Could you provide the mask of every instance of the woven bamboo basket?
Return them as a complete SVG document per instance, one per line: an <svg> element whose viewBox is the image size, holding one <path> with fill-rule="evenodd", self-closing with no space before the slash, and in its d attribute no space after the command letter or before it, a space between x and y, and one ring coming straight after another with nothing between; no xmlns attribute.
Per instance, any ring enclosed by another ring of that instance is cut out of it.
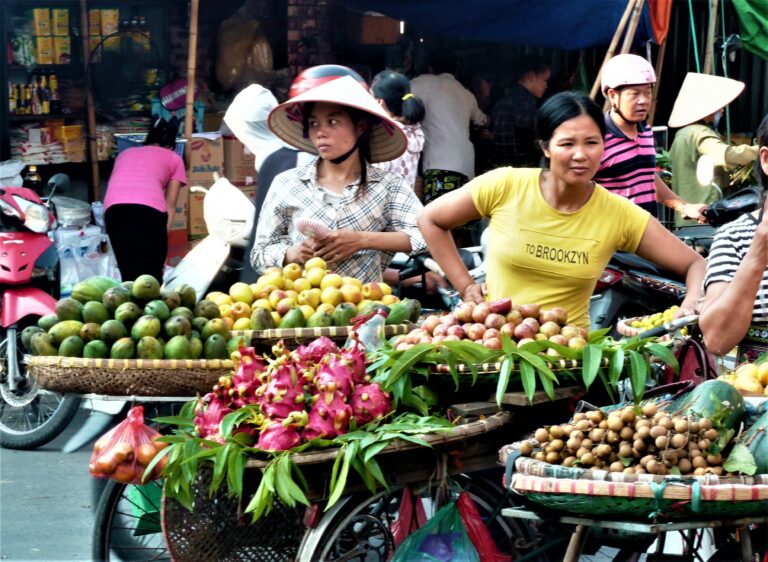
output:
<svg viewBox="0 0 768 562"><path fill-rule="evenodd" d="M269 351L273 345L281 340L290 348L312 341L320 337L325 336L337 343L342 344L348 339L352 326L331 327L258 330L235 330L231 332L232 337L241 337L246 339L246 343L254 346L258 352ZM412 324L385 325L384 333L387 338L397 335L406 334L414 328Z"/></svg>
<svg viewBox="0 0 768 562"><path fill-rule="evenodd" d="M192 396L209 392L220 376L230 373L234 364L229 360L199 360L87 359L52 356L26 356L29 372L41 387L54 392L77 394L98 394L120 396Z"/></svg>
<svg viewBox="0 0 768 562"><path fill-rule="evenodd" d="M625 517L646 519L650 516L662 516L669 519L703 519L727 517L741 517L768 513L768 475L720 477L712 474L700 476L629 474L554 465L526 457L513 457L515 470L508 485L511 490L523 495L532 502L547 508L579 515L590 516ZM502 448L499 459L506 464L509 455L515 455L520 443L515 443Z"/></svg>

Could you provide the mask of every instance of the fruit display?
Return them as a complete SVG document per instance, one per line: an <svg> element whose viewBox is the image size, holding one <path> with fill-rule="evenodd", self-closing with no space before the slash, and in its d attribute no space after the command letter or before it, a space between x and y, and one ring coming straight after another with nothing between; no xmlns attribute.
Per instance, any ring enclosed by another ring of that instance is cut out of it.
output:
<svg viewBox="0 0 768 562"><path fill-rule="evenodd" d="M410 332L395 339L393 345L396 350L405 350L420 343L438 344L447 341L458 341L467 340L481 343L487 348L497 350L502 348L502 334L506 334L520 345L537 340L545 340L574 349L582 349L587 343L587 330L567 323L567 313L562 307L543 311L538 304L515 305L508 297L486 303L462 302L450 313L428 315L421 325Z"/></svg>
<svg viewBox="0 0 768 562"><path fill-rule="evenodd" d="M281 268L277 267L270 268L251 285L241 282L233 284L227 293L219 292L208 293L205 298L217 304L222 318L231 320L233 330L256 330L340 326L350 326L352 318L385 307L388 312L387 324L399 324L418 321L422 306L414 299L401 299L392 293L392 288L385 283L363 283L354 277L343 277L328 270L324 260L316 257L307 261L304 268L293 262Z"/></svg>
<svg viewBox="0 0 768 562"><path fill-rule="evenodd" d="M726 452L736 427L744 415L743 401L736 391L719 381L707 381L673 402L647 402L641 405L628 405L608 411L598 410L576 413L568 423L543 427L536 429L533 440L520 442L520 454L552 464L635 474L721 475L727 473Z"/></svg>
<svg viewBox="0 0 768 562"><path fill-rule="evenodd" d="M258 439L256 446L262 450L279 451L287 450L316 438L332 439L347 432L351 425L358 428L389 413L391 409L390 396L376 383L371 383L366 371L365 352L358 346L340 349L329 338L321 337L310 344L301 346L292 352L279 344L274 347L275 358L268 361L263 357L256 355L252 348L241 348L238 369L234 375L223 377L210 393L199 399L195 407L194 426L198 437L224 443L221 424L224 417L232 411L252 405L256 407L253 414L237 429Z"/></svg>
<svg viewBox="0 0 768 562"><path fill-rule="evenodd" d="M747 395L751 395L768 396L768 362L763 362L759 364L755 363L745 363L741 365L734 371L722 374L718 378L730 384Z"/></svg>
<svg viewBox="0 0 768 562"><path fill-rule="evenodd" d="M227 359L240 340L231 341L230 324L220 317L219 307L206 299L195 303L196 293L192 287L180 286L173 290L161 288L159 281L150 275L141 275L136 280L120 283L107 277L94 277L77 284L73 289L72 296L57 301L54 314L41 317L36 325L25 328L21 335L23 347L32 355L124 359Z"/></svg>
<svg viewBox="0 0 768 562"><path fill-rule="evenodd" d="M674 314L679 310L679 306L673 305L666 310L642 317L635 318L627 323L630 327L638 329L642 331L646 331L658 326L671 322L674 318Z"/></svg>

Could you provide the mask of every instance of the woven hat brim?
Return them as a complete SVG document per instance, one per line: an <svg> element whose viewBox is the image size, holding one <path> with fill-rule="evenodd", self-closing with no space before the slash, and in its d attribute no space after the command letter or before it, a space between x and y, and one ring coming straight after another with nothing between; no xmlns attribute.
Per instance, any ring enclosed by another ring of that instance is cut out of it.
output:
<svg viewBox="0 0 768 562"><path fill-rule="evenodd" d="M669 127L678 128L694 123L730 104L745 89L745 84L739 81L722 77L696 73L688 73L685 78L674 104L668 123Z"/></svg>
<svg viewBox="0 0 768 562"><path fill-rule="evenodd" d="M370 156L370 163L390 161L402 155L407 147L407 140L401 129L384 111L375 100L359 83L349 76L345 76L318 86L274 108L270 114L268 122L271 130L286 143L299 149L314 154L318 153L310 139L304 137L303 121L290 117L297 114L296 106L308 102L327 102L355 108L368 113L378 118L379 122L372 126L369 134Z"/></svg>

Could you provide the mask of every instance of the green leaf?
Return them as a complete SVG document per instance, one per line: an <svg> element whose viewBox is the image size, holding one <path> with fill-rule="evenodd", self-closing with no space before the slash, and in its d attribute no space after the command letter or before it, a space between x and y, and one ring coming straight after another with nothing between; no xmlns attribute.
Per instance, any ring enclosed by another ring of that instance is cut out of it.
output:
<svg viewBox="0 0 768 562"><path fill-rule="evenodd" d="M611 385L615 387L620 379L624 368L624 362L625 356L624 349L619 347L614 352L609 361L609 375L608 377Z"/></svg>
<svg viewBox="0 0 768 562"><path fill-rule="evenodd" d="M509 383L511 372L514 366L514 361L512 357L508 355L502 363L496 390L496 403L500 406Z"/></svg>
<svg viewBox="0 0 768 562"><path fill-rule="evenodd" d="M586 389L588 389L595 380L602 358L602 349L596 345L588 344L583 349L583 357L582 378Z"/></svg>
<svg viewBox="0 0 768 562"><path fill-rule="evenodd" d="M723 465L723 469L729 472L745 474L751 476L755 474L757 470L757 466L753 455L747 446L742 443L738 443L733 446L730 454Z"/></svg>
<svg viewBox="0 0 768 562"><path fill-rule="evenodd" d="M517 343L505 333L501 333L502 350L508 355L513 352L517 350Z"/></svg>
<svg viewBox="0 0 768 562"><path fill-rule="evenodd" d="M351 443L344 452L340 469L338 473L338 477L331 485L331 491L325 511L326 511L335 504L342 495L346 485L347 477L351 461L355 453L355 447L356 443ZM339 455L341 455L343 451L339 450Z"/></svg>
<svg viewBox="0 0 768 562"><path fill-rule="evenodd" d="M361 447L363 450L363 461L366 465L370 463L378 453L382 451L389 443L383 440L365 447Z"/></svg>
<svg viewBox="0 0 768 562"><path fill-rule="evenodd" d="M433 345L424 343L426 344L418 344L411 348L405 351L399 359L395 363L388 374L386 383L381 385L383 389L387 390L399 379L416 363L429 353L433 351Z"/></svg>
<svg viewBox="0 0 768 562"><path fill-rule="evenodd" d="M536 376L535 371L532 365L525 361L521 361L519 365L522 383L525 394L529 401L532 402L536 389Z"/></svg>
<svg viewBox="0 0 768 562"><path fill-rule="evenodd" d="M458 390L460 382L458 372L456 368L456 362L453 355L450 351L448 347L443 346L441 349L441 353L443 356L445 362L449 367L452 378L453 378L456 390Z"/></svg>
<svg viewBox="0 0 768 562"><path fill-rule="evenodd" d="M541 376L541 371L538 371L540 380L542 385L542 387L547 396L550 400L554 400L554 385L552 380L547 377Z"/></svg>
<svg viewBox="0 0 768 562"><path fill-rule="evenodd" d="M380 466L375 458L371 458L366 464L366 468L383 487L387 489L390 488L381 470Z"/></svg>
<svg viewBox="0 0 768 562"><path fill-rule="evenodd" d="M604 340L608 334L612 329L612 327L607 327L599 330L595 330L589 333L587 339L589 344L598 343Z"/></svg>
<svg viewBox="0 0 768 562"><path fill-rule="evenodd" d="M633 392L633 398L637 404L642 398L645 391L645 384L647 379L649 367L647 362L640 352L632 350L629 351L630 359L630 380Z"/></svg>
<svg viewBox="0 0 768 562"><path fill-rule="evenodd" d="M242 496L243 491L242 487L246 461L246 457L242 450L235 450L229 457L227 471L227 481L228 489L239 498Z"/></svg>
<svg viewBox="0 0 768 562"><path fill-rule="evenodd" d="M367 489L373 494L376 492L376 480L367 468L358 455L352 458L351 464L354 469L358 473Z"/></svg>
<svg viewBox="0 0 768 562"><path fill-rule="evenodd" d="M656 343L649 343L645 345L645 349L652 355L656 357L666 364L670 366L674 369L675 373L679 373L679 365L677 359L672 351L666 346Z"/></svg>
<svg viewBox="0 0 768 562"><path fill-rule="evenodd" d="M278 496L283 502L290 507L295 507L296 501L291 492L288 482L297 488L294 482L293 484L290 465L284 461L287 457L284 453L275 459L276 469L275 483Z"/></svg>

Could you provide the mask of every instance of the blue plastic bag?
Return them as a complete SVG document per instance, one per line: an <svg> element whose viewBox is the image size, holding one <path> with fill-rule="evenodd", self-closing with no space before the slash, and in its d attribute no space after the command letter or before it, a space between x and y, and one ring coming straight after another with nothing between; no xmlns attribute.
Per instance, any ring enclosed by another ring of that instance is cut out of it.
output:
<svg viewBox="0 0 768 562"><path fill-rule="evenodd" d="M455 501L451 501L437 512L424 526L407 537L394 552L391 562L479 562L478 553L470 540L462 522L461 516Z"/></svg>

